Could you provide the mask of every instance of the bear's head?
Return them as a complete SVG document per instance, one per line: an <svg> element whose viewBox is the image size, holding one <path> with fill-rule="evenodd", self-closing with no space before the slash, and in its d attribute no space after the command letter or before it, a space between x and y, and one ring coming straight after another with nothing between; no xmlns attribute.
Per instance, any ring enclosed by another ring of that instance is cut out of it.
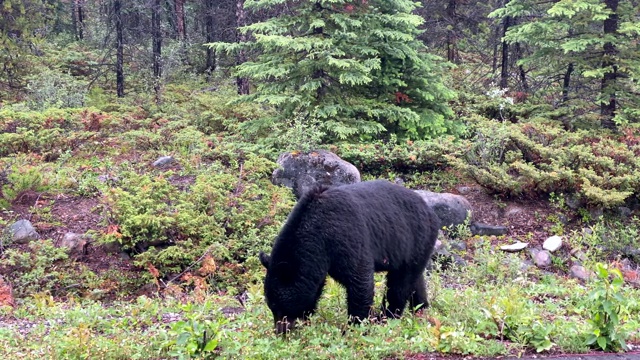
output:
<svg viewBox="0 0 640 360"><path fill-rule="evenodd" d="M315 284L300 276L299 271L294 264L283 262L275 263L269 255L261 252L259 256L261 263L268 270L264 282L264 291L267 304L273 314L276 333L281 334L285 333L293 329L296 321L300 320L304 321L310 315L314 313L319 298L322 291L323 283L319 284Z"/></svg>

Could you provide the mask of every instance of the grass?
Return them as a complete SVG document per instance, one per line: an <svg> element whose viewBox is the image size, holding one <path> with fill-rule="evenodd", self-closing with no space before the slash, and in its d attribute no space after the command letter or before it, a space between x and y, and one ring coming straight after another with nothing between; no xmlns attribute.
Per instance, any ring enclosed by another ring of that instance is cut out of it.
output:
<svg viewBox="0 0 640 360"><path fill-rule="evenodd" d="M430 274L429 287L431 306L427 311L382 323L350 327L346 325L346 307L343 289L331 280L321 299L318 312L306 324L284 338L274 335L271 314L265 305L260 284L248 286L244 310L238 314L228 310L240 307L233 296L212 292L200 297L186 291L178 296L149 297L141 296L132 301L120 301L105 303L75 298L59 301L42 294L24 299L19 307L11 311L5 308L3 319L7 324L0 329L0 359L66 358L125 359L145 359L168 358L177 345L169 341L179 336L171 327L177 322L191 319L196 323L223 324L214 328L220 335L216 351L211 353L222 358L251 359L277 359L298 357L325 359L377 359L402 356L406 353L432 352L494 356L535 351L537 347L556 352L583 352L589 350L584 341L589 331L587 322L590 306L587 295L596 284L582 285L575 281L553 276L541 277L536 272L521 274L510 272L507 264L497 269L505 275L498 278L488 279L487 263L473 263L464 269L454 269ZM625 303L620 305L621 333L628 334L630 342L640 342L640 319L633 315L640 312L640 290L625 286L620 290ZM376 276L377 304L383 289L383 276ZM501 265L511 255L495 253L496 259Z"/></svg>

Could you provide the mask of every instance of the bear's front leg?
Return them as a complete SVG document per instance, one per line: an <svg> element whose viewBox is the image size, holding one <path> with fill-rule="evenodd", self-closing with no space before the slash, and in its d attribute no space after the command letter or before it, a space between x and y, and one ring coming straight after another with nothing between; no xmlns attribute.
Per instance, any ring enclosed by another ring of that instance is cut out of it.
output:
<svg viewBox="0 0 640 360"><path fill-rule="evenodd" d="M373 276L370 280L363 283L354 285L347 287L347 298L349 321L350 324L358 324L370 317L373 304L374 292L374 287Z"/></svg>

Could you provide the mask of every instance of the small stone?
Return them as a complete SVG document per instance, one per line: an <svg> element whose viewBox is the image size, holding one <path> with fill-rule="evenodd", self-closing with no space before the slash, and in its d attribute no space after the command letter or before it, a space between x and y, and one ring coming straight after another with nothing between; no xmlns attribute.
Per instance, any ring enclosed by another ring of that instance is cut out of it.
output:
<svg viewBox="0 0 640 360"><path fill-rule="evenodd" d="M171 156L164 156L159 158L153 163L154 168L155 167L163 167L171 164L175 162L175 159Z"/></svg>
<svg viewBox="0 0 640 360"><path fill-rule="evenodd" d="M506 210L504 214L504 217L512 217L517 215L523 212L523 209L517 206L509 206Z"/></svg>
<svg viewBox="0 0 640 360"><path fill-rule="evenodd" d="M574 278L578 279L582 281L586 281L590 278L588 271L583 266L579 265L572 265L570 269L570 276Z"/></svg>
<svg viewBox="0 0 640 360"><path fill-rule="evenodd" d="M9 230L11 235L12 241L19 244L25 244L31 241L39 239L40 237L33 226L30 221L22 219L18 221L11 225Z"/></svg>
<svg viewBox="0 0 640 360"><path fill-rule="evenodd" d="M524 243L519 241L515 243L514 244L501 246L500 249L501 250L509 252L516 252L520 251L524 249L528 246L528 243Z"/></svg>
<svg viewBox="0 0 640 360"><path fill-rule="evenodd" d="M451 241L449 245L452 250L462 251L466 251L467 250L467 246L465 242L461 241Z"/></svg>
<svg viewBox="0 0 640 360"><path fill-rule="evenodd" d="M543 251L537 251L533 256L533 261L536 266L540 268L545 268L550 266L552 262L551 258L551 254L547 251L545 250L541 250Z"/></svg>
<svg viewBox="0 0 640 360"><path fill-rule="evenodd" d="M533 265L533 263L531 261L527 260L523 260L521 263L519 268L521 272L527 272Z"/></svg>
<svg viewBox="0 0 640 360"><path fill-rule="evenodd" d="M474 189L468 186L460 186L455 189L462 195L466 195L472 192L473 190Z"/></svg>
<svg viewBox="0 0 640 360"><path fill-rule="evenodd" d="M587 257L585 253L578 249L574 249L571 251L571 255L576 259L582 262L585 262L587 259Z"/></svg>
<svg viewBox="0 0 640 360"><path fill-rule="evenodd" d="M547 250L552 253L556 251L561 248L563 243L562 241L562 237L560 236L555 235L548 238L544 241L543 245L543 249Z"/></svg>

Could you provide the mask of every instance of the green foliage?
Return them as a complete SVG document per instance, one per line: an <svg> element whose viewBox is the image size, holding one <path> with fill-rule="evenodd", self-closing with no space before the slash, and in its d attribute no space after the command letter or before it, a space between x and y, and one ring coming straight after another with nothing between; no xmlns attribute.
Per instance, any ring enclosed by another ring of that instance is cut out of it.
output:
<svg viewBox="0 0 640 360"><path fill-rule="evenodd" d="M620 323L619 316L622 308L625 304L625 299L621 294L621 288L624 283L623 275L617 268L610 269L602 263L597 263L596 268L597 282L595 287L589 295L590 302L588 323L591 325L591 330L586 341L587 345L600 348L602 350L626 350L627 348L625 340L628 335L620 330Z"/></svg>
<svg viewBox="0 0 640 360"><path fill-rule="evenodd" d="M49 108L78 108L84 105L87 92L87 85L84 81L77 79L66 73L62 73L55 70L48 70L48 69L28 78L28 82L26 87L28 95L28 99L27 103L30 109L35 110L43 110Z"/></svg>
<svg viewBox="0 0 640 360"><path fill-rule="evenodd" d="M463 145L468 151L464 158L447 157L452 165L467 174L491 192L508 196L526 196L533 197L553 192L577 195L591 205L608 208L620 205L635 192L640 181L640 165L636 154L640 153L634 130L629 129L626 136L622 138L584 130L572 132L564 130L559 124L539 119L525 124L498 123L491 121L479 120L474 125L475 136Z"/></svg>
<svg viewBox="0 0 640 360"><path fill-rule="evenodd" d="M0 61L2 68L0 75L0 92L6 88L20 88L25 77L33 70L33 65L36 61L33 50L38 48L42 39L42 31L49 6L41 1L31 0L5 0L0 5L0 16L3 20L0 30Z"/></svg>
<svg viewBox="0 0 640 360"><path fill-rule="evenodd" d="M219 351L218 346L223 333L222 327L226 322L224 318L215 320L203 319L201 315L193 311L194 304L188 304L183 306L183 310L185 318L172 324L170 330L164 335L168 338L163 344L163 348L168 349L168 355L182 359L188 359L196 357L206 359L215 357Z"/></svg>
<svg viewBox="0 0 640 360"><path fill-rule="evenodd" d="M225 264L215 275L213 280L224 287L242 283L242 279L236 277L241 266L247 259L256 255L259 249L267 250L292 204L290 190L272 185L266 175L273 171L275 164L265 159L250 155L243 162L228 167L217 161L200 170L187 191L181 191L171 183L172 174L154 175L141 175L131 172L121 174L122 182L107 192L106 199L110 216L115 227L104 235L107 242L118 241L125 250L136 253L137 264L144 265L150 263L159 270L162 275L181 271L206 252L212 251L216 259Z"/></svg>
<svg viewBox="0 0 640 360"><path fill-rule="evenodd" d="M389 141L379 141L368 143L341 143L329 148L343 159L355 165L361 172L378 176L389 173L395 173L410 174L414 172L424 172L447 168L448 163L445 154L453 157L461 155L463 150L454 136L443 136L431 140L405 141L398 141L393 135Z"/></svg>
<svg viewBox="0 0 640 360"><path fill-rule="evenodd" d="M213 48L231 53L254 51L258 53L257 58L239 65L236 70L238 76L250 78L256 82L256 92L238 101L264 104L275 108L276 112L273 116L264 117L253 126L267 130L275 123L285 122L291 119L303 119L306 124L315 125L330 138L345 139L370 138L380 133L395 133L404 138L422 138L454 131L456 126L451 122L452 112L447 103L455 94L444 86L441 77L445 69L440 59L426 52L423 44L416 38L423 19L411 13L417 5L406 0L355 2L349 0L327 1L305 1L297 3L269 20L240 28L242 33L253 35L255 42L210 44ZM248 9L261 11L274 8L282 2L275 0L261 0L245 3Z"/></svg>
<svg viewBox="0 0 640 360"><path fill-rule="evenodd" d="M24 192L29 190L37 192L43 191L47 189L47 184L43 181L43 177L41 168L27 165L28 166L14 166L10 169L6 169L4 184L0 188L0 208L8 208L10 203L17 199L17 197Z"/></svg>
<svg viewBox="0 0 640 360"><path fill-rule="evenodd" d="M46 292L64 286L64 281L69 275L64 273L67 271L62 264L68 257L65 250L54 246L53 242L49 239L29 242L28 250L23 250L15 248L8 248L0 255L2 260L0 270L14 286L16 296L22 296L39 292Z"/></svg>
<svg viewBox="0 0 640 360"><path fill-rule="evenodd" d="M637 121L637 115L640 104L635 94L637 90L638 48L634 45L637 41L639 32L636 16L638 12L638 4L631 1L619 1L616 14L617 28L614 33L604 33L603 23L613 13L602 0L590 0L543 2L528 0L511 0L502 8L495 10L490 16L504 19L508 17L518 19L514 25L510 26L504 38L510 44L527 44L532 50L518 62L525 68L532 70L531 78L538 77L560 78L569 74L570 81L566 89L560 88L562 81L551 81L550 86L554 87L556 92L566 91L567 97L563 102L564 107L570 104L566 100L579 98L588 99L593 103L608 103L612 96L617 97L619 109L616 113L616 121L621 124ZM607 84L606 88L601 88L604 74L612 71L625 75L619 77L614 84ZM610 59L604 50L606 43L616 48L615 57ZM584 112L583 108L576 109L575 113ZM587 105L593 110L600 110L592 105ZM602 65L608 61L612 64L606 67Z"/></svg>

